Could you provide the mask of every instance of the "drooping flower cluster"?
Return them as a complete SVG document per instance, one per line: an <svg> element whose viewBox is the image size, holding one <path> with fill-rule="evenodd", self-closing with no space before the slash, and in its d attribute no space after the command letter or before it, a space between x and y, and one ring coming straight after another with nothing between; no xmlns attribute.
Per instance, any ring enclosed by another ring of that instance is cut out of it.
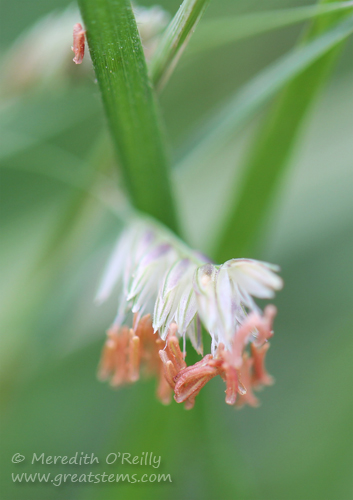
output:
<svg viewBox="0 0 353 500"><path fill-rule="evenodd" d="M282 288L282 280L275 274L277 267L263 262L247 259L233 259L220 266L215 265L202 255L190 249L167 230L150 222L135 220L121 235L106 268L97 296L97 301L102 302L110 296L115 286L120 289L118 312L104 348L100 368L100 378L105 379L110 378L112 385L116 386L138 380L141 371L147 374L154 374L160 379L157 393L163 404L170 401L172 391L177 402L184 402L187 408L192 408L197 394L208 381L219 374L226 383L226 402L231 405L258 404L252 390L272 383L271 377L265 372L264 359L269 346L268 340L272 335L272 324L276 311L274 306L267 306L263 315L253 298L268 299L274 297L274 291ZM185 360L185 346L187 338L199 354L203 354L201 323L211 336L211 353L192 366L187 366ZM183 353L179 347L179 341L183 338ZM122 326L130 321L133 327Z"/></svg>

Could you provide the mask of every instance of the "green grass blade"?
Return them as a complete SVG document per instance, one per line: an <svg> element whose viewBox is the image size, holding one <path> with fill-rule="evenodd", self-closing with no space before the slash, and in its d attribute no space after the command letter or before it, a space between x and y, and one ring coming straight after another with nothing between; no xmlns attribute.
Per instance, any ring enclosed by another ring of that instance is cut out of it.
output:
<svg viewBox="0 0 353 500"><path fill-rule="evenodd" d="M0 131L1 141L0 158L1 162L30 148L39 144L43 141L51 140L57 136L71 129L81 128L83 123L98 116L99 106L94 102L87 105L87 101L91 95L84 86L80 86L76 89L72 88L69 93L52 92L43 92L20 98L0 102Z"/></svg>
<svg viewBox="0 0 353 500"><path fill-rule="evenodd" d="M208 50L220 47L227 44L232 43L245 38L261 34L275 29L279 29L309 20L321 16L326 16L335 12L344 10L353 7L353 2L349 1L315 5L270 11L260 13L230 17L211 19L204 22L200 27L197 34L189 48L188 54L193 55Z"/></svg>
<svg viewBox="0 0 353 500"><path fill-rule="evenodd" d="M177 227L168 169L169 165L164 138L153 92L148 77L146 64L141 43L131 5L128 0L78 0L87 32L87 38L106 113L118 154L120 167L124 174L126 186L129 192L132 202L136 208L155 217L173 230Z"/></svg>
<svg viewBox="0 0 353 500"><path fill-rule="evenodd" d="M165 33L162 38L150 63L150 70L151 78L157 89L161 89L164 86L178 61L192 34L197 24L205 10L210 0L184 0L178 11L167 28Z"/></svg>
<svg viewBox="0 0 353 500"><path fill-rule="evenodd" d="M178 168L192 168L206 161L211 155L215 156L232 138L236 132L242 129L246 123L288 83L346 38L353 32L353 17L350 17L308 43L295 49L282 57L257 75L252 80L246 84L229 100L224 105L204 126L192 140L193 148L188 147L189 152L178 162Z"/></svg>
<svg viewBox="0 0 353 500"><path fill-rule="evenodd" d="M329 72L342 44L338 44L340 36L330 50L322 57L289 83L266 118L259 135L255 139L255 146L244 169L244 175L238 196L232 209L216 254L218 259L224 260L234 255L242 255L251 251L264 221L279 182L287 165L301 125L310 105L320 89ZM353 22L351 17L300 49L304 50L321 39L330 38L334 32L347 33L341 38L341 42L348 35ZM304 39L308 40L326 29L328 25L338 18L334 17L327 21L314 23Z"/></svg>

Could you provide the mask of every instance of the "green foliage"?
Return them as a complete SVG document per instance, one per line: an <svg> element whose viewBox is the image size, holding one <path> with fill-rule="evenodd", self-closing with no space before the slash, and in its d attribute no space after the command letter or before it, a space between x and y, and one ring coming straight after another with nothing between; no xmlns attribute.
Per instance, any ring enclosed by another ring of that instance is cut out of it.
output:
<svg viewBox="0 0 353 500"><path fill-rule="evenodd" d="M295 49L268 67L248 82L211 117L196 134L196 138L192 139L188 152L180 161L180 168L192 168L192 164L202 162L209 155L222 148L233 138L235 133L265 104L287 83L313 64L316 60L329 51L352 33L353 27L353 18L350 18L309 43Z"/></svg>
<svg viewBox="0 0 353 500"><path fill-rule="evenodd" d="M201 25L193 42L189 51L192 55L201 53L208 50L224 46L229 43L233 43L239 40L296 24L315 18L329 15L333 13L352 8L352 2L335 2L271 11L255 14L222 17L213 19L209 19Z"/></svg>
<svg viewBox="0 0 353 500"><path fill-rule="evenodd" d="M119 157L119 164L124 174L125 182L133 203L137 209L144 211L160 220L176 231L177 224L169 178L167 152L153 92L148 77L141 43L129 0L79 0L87 32L87 38L98 82L101 90L107 116Z"/></svg>
<svg viewBox="0 0 353 500"><path fill-rule="evenodd" d="M210 0L184 0L175 16L171 22L158 46L150 64L151 79L158 90L165 85L170 76L182 53L206 8Z"/></svg>
<svg viewBox="0 0 353 500"><path fill-rule="evenodd" d="M333 66L353 25L345 4L299 7L299 2L289 2L276 16L257 13L274 3L213 1L184 55L192 64L178 65L161 98L161 106L173 144L180 144L185 156L171 173L158 113L129 2L82 0L89 43L99 86L90 77L69 78L57 88L48 86L0 102L2 211L0 335L0 368L2 419L1 489L6 500L46 500L53 497L66 500L155 499L324 500L348 500L351 496L351 378L352 320L351 307L352 203L351 199L352 47L348 42L339 65ZM285 287L276 301L279 313L268 361L277 384L261 394L262 407L236 412L224 404L224 383L215 379L203 389L192 412L175 403L165 408L155 398L155 381L147 381L115 391L95 378L105 331L117 312L115 299L99 308L92 305L103 266L126 217L124 188L134 205L174 227L177 216L184 227L192 228L192 240L201 250L216 249L219 258L236 257L259 241L258 258L281 264ZM90 473L151 473L150 469L105 465L104 458L109 452L127 452L138 455L147 450L163 457L158 472L171 474L173 483L119 484L14 485L11 481L11 472ZM102 460L98 466L30 466L33 452L69 456L77 452L95 453ZM4 9L4 20L13 34L60 3L33 3L27 17L18 21L19 2L13 1ZM293 51L298 32L294 29L275 31L271 28L320 15ZM167 34L162 41L164 73L177 58ZM177 25L185 40L195 23L176 16L165 34ZM116 163L105 129L99 91L120 160ZM238 37L268 31L267 35L231 45ZM15 452L26 455L22 465L10 462ZM82 69L73 65L69 38L67 58L77 75ZM162 4L174 13L179 3L165 0ZM330 83L318 101L319 90L331 73ZM314 101L315 105L302 130L303 119ZM211 26L214 38L203 38ZM266 238L260 231L267 218ZM169 193L176 191L176 209ZM234 19L234 34L229 27ZM224 107L214 112L221 101Z"/></svg>
<svg viewBox="0 0 353 500"><path fill-rule="evenodd" d="M333 36L332 45L328 44L323 52L323 56L313 64L309 64L306 71L291 79L288 86L278 100L269 116L265 117L264 125L259 135L256 139L256 149L252 150L247 164L244 168L244 175L238 198L235 202L234 208L229 211L224 233L220 240L217 255L220 260L227 260L232 254L243 255L249 251L257 238L264 219L275 195L277 186L283 174L303 120L309 107L321 88L323 82L328 75L334 60L338 55L344 38L352 32L353 26L353 16L349 18L329 31L328 27L337 19L334 14L332 20L324 21L320 19L310 29L306 36L305 41L314 38L313 45L320 41L317 34L324 33L321 37L321 41L331 34L338 34L337 38ZM264 169L265 161L269 158L268 168ZM310 47L310 43L306 43L306 47Z"/></svg>

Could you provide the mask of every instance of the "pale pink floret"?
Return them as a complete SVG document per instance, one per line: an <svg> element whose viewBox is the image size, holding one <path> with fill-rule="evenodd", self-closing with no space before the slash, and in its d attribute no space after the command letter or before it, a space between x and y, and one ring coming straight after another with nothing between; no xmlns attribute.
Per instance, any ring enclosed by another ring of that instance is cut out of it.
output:
<svg viewBox="0 0 353 500"><path fill-rule="evenodd" d="M175 334L177 330L177 325L173 324L169 330L164 350L159 351L160 358L163 364L164 370L164 375L169 385L175 394L174 399L178 402L185 402L185 409L190 409L194 406L195 398L198 393L208 380L218 373L210 367L207 367L207 361L213 357L210 355L206 356L203 360L189 367L185 364L184 356L180 349L179 341ZM200 371L201 365L205 367L205 371Z"/></svg>
<svg viewBox="0 0 353 500"><path fill-rule="evenodd" d="M240 373L240 382L245 390L239 397L236 402L237 407L241 407L245 404L255 407L259 405L259 401L253 393L252 378L253 358L249 357L248 353L244 353L242 367Z"/></svg>
<svg viewBox="0 0 353 500"><path fill-rule="evenodd" d="M272 376L267 373L265 366L265 357L270 345L269 343L265 343L260 347L256 347L256 344L251 344L251 352L253 360L253 372L252 385L256 388L273 384L274 380Z"/></svg>
<svg viewBox="0 0 353 500"><path fill-rule="evenodd" d="M235 334L232 351L226 350L223 344L219 345L214 357L210 353L200 361L191 366L186 367L177 339L174 335L168 336L165 349L158 352L163 363L165 377L175 394L174 399L179 403L184 402L187 409L192 408L197 395L207 382L219 374L226 383L226 404L241 406L246 403L252 406L258 406L258 401L253 393L253 389L272 384L273 380L266 372L264 362L265 355L269 347L267 340L273 335L272 328L273 319L276 312L274 306L267 306L264 316L260 316L256 313L251 314ZM251 344L251 355L244 351L250 336L257 333L256 342Z"/></svg>
<svg viewBox="0 0 353 500"><path fill-rule="evenodd" d="M98 375L101 380L110 380L111 385L116 387L137 381L140 377L141 372L148 376L155 375L159 380L157 391L157 395L163 404L169 404L172 392L164 374L164 366L159 356L159 351L165 347L165 342L160 339L159 336L154 334L150 315L145 315L138 323L135 316L134 329L130 329L124 326L120 327L115 325L107 332L107 340L103 349ZM173 343L172 349L168 352L171 358L176 349ZM187 364L181 365L179 361L178 366L178 370Z"/></svg>
<svg viewBox="0 0 353 500"><path fill-rule="evenodd" d="M193 403L196 396L208 381L218 374L218 370L209 365L208 361L212 359L212 355L207 355L199 362L180 371L175 378L175 390L174 388L175 395L174 399L179 403L188 401ZM188 408L193 407L189 403Z"/></svg>
<svg viewBox="0 0 353 500"><path fill-rule="evenodd" d="M276 308L273 306L266 306L263 317L256 313L251 313L237 331L234 336L231 354L231 363L235 368L239 368L242 364L242 355L244 348L249 341L251 335L255 334L256 336L254 341L255 345L260 346L270 338L271 338L273 334L272 327L274 318L276 314Z"/></svg>
<svg viewBox="0 0 353 500"><path fill-rule="evenodd" d="M75 24L75 25L73 29L73 45L72 50L74 51L75 55L76 56L72 59L74 60L75 64L81 64L83 60L84 56L85 46L85 35L86 31L85 31L80 23Z"/></svg>
<svg viewBox="0 0 353 500"><path fill-rule="evenodd" d="M272 377L266 372L264 359L269 347L267 340L273 335L272 324L276 311L273 306L268 306L263 316L252 313L234 335L232 350L227 350L221 342L214 356L208 354L200 361L191 366L187 366L176 335L178 326L174 323L170 327L166 341L161 340L158 335L154 334L150 315L146 315L138 321L136 315L133 329L114 326L108 331L108 337L102 355L99 373L100 379L110 379L111 385L118 386L138 380L142 367L147 375L156 375L159 380L157 395L163 404L169 404L173 390L175 402L184 403L187 410L194 406L196 395L213 378L218 375L226 382L226 404L240 406L247 404L257 407L258 401L252 390L273 383ZM250 340L250 355L245 349Z"/></svg>

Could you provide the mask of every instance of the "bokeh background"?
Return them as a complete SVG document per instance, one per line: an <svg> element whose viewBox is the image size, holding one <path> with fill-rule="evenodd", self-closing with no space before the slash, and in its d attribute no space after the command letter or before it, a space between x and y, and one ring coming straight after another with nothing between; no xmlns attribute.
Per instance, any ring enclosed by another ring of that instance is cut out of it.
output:
<svg viewBox="0 0 353 500"><path fill-rule="evenodd" d="M114 317L115 299L98 308L92 303L105 262L122 225L101 200L122 196L113 188L120 183L119 173L114 177L115 161L105 132L105 122L95 77L87 67L73 67L69 75L25 92L3 95L0 102L1 220L1 402L2 406L1 465L3 500L62 499L160 499L347 500L353 498L352 479L353 422L352 401L352 205L353 47L351 39L346 45L332 75L308 115L271 210L258 247L249 256L280 264L285 287L276 300L279 312L267 363L277 383L260 394L261 408L236 411L225 404L223 381L213 379L200 393L194 411L186 412L182 405L163 406L154 398L155 383L152 379L117 391L96 380L96 370L107 327ZM294 46L304 26L299 24L192 56L186 53L160 98L173 157L178 158L188 137L214 107L264 67ZM174 172L174 186L186 241L205 252L211 252L219 233L219 224L236 192L230 189L240 170L261 118L261 114L240 132L226 149L199 168ZM11 472L151 472L149 468L115 467L104 464L105 455L119 451L140 455L146 450L162 457L159 473L170 473L173 483L92 485L11 484ZM68 6L65 0L16 0L2 4L0 46L2 57L16 38L43 15ZM102 464L68 468L64 466L29 466L29 459L18 465L11 464L13 454L73 455L77 451L97 454ZM204 18L302 5L299 1L213 0ZM97 196L88 196L85 190L99 164L104 164ZM178 0L159 1L173 15L179 4ZM67 60L71 63L71 33L67 34Z"/></svg>

